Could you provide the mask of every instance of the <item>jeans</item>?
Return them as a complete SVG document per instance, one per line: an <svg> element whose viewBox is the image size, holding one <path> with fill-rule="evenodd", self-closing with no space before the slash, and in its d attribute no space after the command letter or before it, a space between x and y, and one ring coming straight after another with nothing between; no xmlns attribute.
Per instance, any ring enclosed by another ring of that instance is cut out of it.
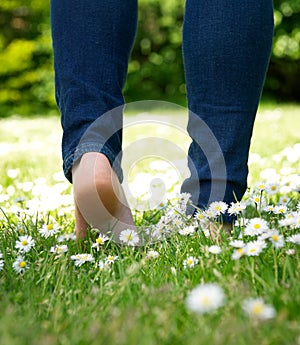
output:
<svg viewBox="0 0 300 345"><path fill-rule="evenodd" d="M193 203L204 209L212 199L211 194L212 183L219 185L225 191L220 197L227 203L241 199L246 190L248 170L247 163L254 121L263 86L271 51L273 32L273 15L272 0L186 0L183 30L183 55L189 110L208 126L219 144L226 167L226 179L212 174L210 161L199 143L201 131L191 116L188 125L188 132L193 140L189 150L189 164L191 175L182 185L183 192L193 192L195 184L200 183L200 190L196 196L192 193ZM128 62L136 33L137 21L137 0L88 0L73 0L71 5L69 0L51 0L51 21L54 55L56 98L60 111L63 130L62 149L64 172L68 180L72 181L71 169L73 164L83 153L92 151L101 152L106 155L121 179L122 173L120 166L122 139L122 106L124 102L122 92L126 79ZM108 141L101 143L95 139L80 141L88 127L97 119L110 112L102 126L111 127L112 135ZM215 163L217 168L219 157L215 156ZM217 192L213 197L216 201L219 196ZM225 215L225 221L230 221L230 217Z"/></svg>

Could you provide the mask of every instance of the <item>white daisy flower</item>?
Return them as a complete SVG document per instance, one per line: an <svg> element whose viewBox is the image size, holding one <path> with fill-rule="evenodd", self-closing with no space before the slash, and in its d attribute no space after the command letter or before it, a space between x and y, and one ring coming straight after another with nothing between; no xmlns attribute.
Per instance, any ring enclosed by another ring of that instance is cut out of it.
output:
<svg viewBox="0 0 300 345"><path fill-rule="evenodd" d="M29 267L28 263L27 262L23 256L18 256L13 264L13 269L18 273L23 274Z"/></svg>
<svg viewBox="0 0 300 345"><path fill-rule="evenodd" d="M85 262L94 262L94 258L91 254L87 254L83 253L82 254L78 254L74 255L71 256L71 259L74 260L75 266L79 266L78 267L82 266Z"/></svg>
<svg viewBox="0 0 300 345"><path fill-rule="evenodd" d="M108 265L106 264L105 263L103 260L100 260L97 265L100 271L102 271L107 268L108 268Z"/></svg>
<svg viewBox="0 0 300 345"><path fill-rule="evenodd" d="M197 263L198 265L199 260L196 258L192 256L187 256L187 258L188 259L184 260L183 264L184 268L193 268Z"/></svg>
<svg viewBox="0 0 300 345"><path fill-rule="evenodd" d="M242 248L246 245L245 244L242 240L233 240L229 242L229 245L235 248Z"/></svg>
<svg viewBox="0 0 300 345"><path fill-rule="evenodd" d="M261 181L260 183L259 181L256 185L256 188L260 190L260 191L264 191L265 190L267 186L266 183Z"/></svg>
<svg viewBox="0 0 300 345"><path fill-rule="evenodd" d="M255 241L252 241L247 243L245 247L242 249L244 249L245 255L250 256L259 256L259 255L266 246L266 244L264 241L260 241L259 240Z"/></svg>
<svg viewBox="0 0 300 345"><path fill-rule="evenodd" d="M230 215L237 215L241 213L246 207L246 204L242 202L236 202L235 204L233 201L228 209L229 216Z"/></svg>
<svg viewBox="0 0 300 345"><path fill-rule="evenodd" d="M273 247L278 248L282 248L284 245L284 237L281 235L280 235L278 231L272 231L270 234L269 239L272 243Z"/></svg>
<svg viewBox="0 0 300 345"><path fill-rule="evenodd" d="M15 248L19 250L20 253L26 253L30 251L31 249L35 244L35 240L30 236L20 236L18 241L16 241Z"/></svg>
<svg viewBox="0 0 300 345"><path fill-rule="evenodd" d="M97 239L96 238L96 242L92 244L92 248L96 248L97 250L98 252L99 250L101 245L102 246L106 241L110 240L108 239L110 238L100 233Z"/></svg>
<svg viewBox="0 0 300 345"><path fill-rule="evenodd" d="M274 205L273 212L275 214L285 214L287 211L287 206L285 205L276 205L275 207Z"/></svg>
<svg viewBox="0 0 300 345"><path fill-rule="evenodd" d="M238 260L243 256L245 255L245 251L244 248L239 248L235 249L231 256L231 259L234 260Z"/></svg>
<svg viewBox="0 0 300 345"><path fill-rule="evenodd" d="M213 245L208 248L208 252L214 254L219 254L221 253L221 249L220 246L216 245Z"/></svg>
<svg viewBox="0 0 300 345"><path fill-rule="evenodd" d="M60 243L66 241L76 240L76 236L75 233L65 233L67 234L62 234L58 236L57 241L58 242Z"/></svg>
<svg viewBox="0 0 300 345"><path fill-rule="evenodd" d="M264 211L271 213L275 210L274 209L275 205L267 205L264 209Z"/></svg>
<svg viewBox="0 0 300 345"><path fill-rule="evenodd" d="M221 201L215 201L210 204L208 210L215 214L215 216L218 216L225 213L228 207L228 206L225 202Z"/></svg>
<svg viewBox="0 0 300 345"><path fill-rule="evenodd" d="M251 317L257 319L262 320L271 319L275 317L276 316L276 312L274 308L270 305L265 304L262 298L249 298L244 301L242 306L244 311Z"/></svg>
<svg viewBox="0 0 300 345"><path fill-rule="evenodd" d="M285 253L288 255L290 255L290 256L295 254L296 250L295 252L295 249L287 249Z"/></svg>
<svg viewBox="0 0 300 345"><path fill-rule="evenodd" d="M197 221L201 221L203 220L205 216L204 217L204 212L201 210L197 210L194 215L194 219L199 220Z"/></svg>
<svg viewBox="0 0 300 345"><path fill-rule="evenodd" d="M58 224L52 223L48 223L50 224L44 224L44 225L39 231L40 235L45 238L47 238L54 235L59 232L59 228Z"/></svg>
<svg viewBox="0 0 300 345"><path fill-rule="evenodd" d="M186 299L186 307L191 311L200 314L210 313L216 310L221 307L225 304L225 295L222 288L219 285L212 283L208 284L203 284L199 285L191 291L188 295Z"/></svg>
<svg viewBox="0 0 300 345"><path fill-rule="evenodd" d="M50 251L51 253L60 254L66 253L68 250L68 246L66 245L55 245L57 246L52 246L50 249Z"/></svg>
<svg viewBox="0 0 300 345"><path fill-rule="evenodd" d="M105 262L106 266L108 264L113 264L117 259L118 261L118 256L109 255L105 258Z"/></svg>
<svg viewBox="0 0 300 345"><path fill-rule="evenodd" d="M296 234L289 236L286 238L286 242L294 243L295 244L299 245L300 243L300 233Z"/></svg>
<svg viewBox="0 0 300 345"><path fill-rule="evenodd" d="M279 183L276 181L272 182L267 183L266 189L265 190L268 195L274 195L278 193L279 191Z"/></svg>
<svg viewBox="0 0 300 345"><path fill-rule="evenodd" d="M285 196L281 195L283 196L280 196L279 200L279 204L283 205L287 205L289 203L290 199L289 197Z"/></svg>
<svg viewBox="0 0 300 345"><path fill-rule="evenodd" d="M244 234L249 236L253 236L258 235L264 232L268 231L269 227L267 221L263 220L265 219L257 218L253 218L251 219L250 219L246 226L244 230Z"/></svg>
<svg viewBox="0 0 300 345"><path fill-rule="evenodd" d="M292 212L287 214L286 214L284 219L280 219L278 223L281 227L289 226L290 227L294 228L297 223L297 212Z"/></svg>
<svg viewBox="0 0 300 345"><path fill-rule="evenodd" d="M156 251L152 249L151 249L147 252L146 257L146 259L153 259L159 257L159 253Z"/></svg>
<svg viewBox="0 0 300 345"><path fill-rule="evenodd" d="M182 235L187 236L192 234L196 231L195 230L194 226L189 226L185 227L179 230L178 233Z"/></svg>
<svg viewBox="0 0 300 345"><path fill-rule="evenodd" d="M123 230L120 234L119 238L121 242L130 246L134 246L138 244L140 240L140 239L136 231L131 229L126 229L128 230Z"/></svg>

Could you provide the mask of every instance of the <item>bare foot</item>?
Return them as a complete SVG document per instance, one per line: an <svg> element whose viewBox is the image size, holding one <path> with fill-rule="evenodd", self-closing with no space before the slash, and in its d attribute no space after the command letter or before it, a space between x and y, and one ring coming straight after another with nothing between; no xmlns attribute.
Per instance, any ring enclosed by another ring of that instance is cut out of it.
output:
<svg viewBox="0 0 300 345"><path fill-rule="evenodd" d="M73 180L73 186L75 201L75 211L76 225L75 230L77 238L84 239L89 225L98 229L104 233L111 230L117 240L119 235L122 230L130 228L134 229L135 227L132 215L121 185L106 156L100 153L94 152L90 152L84 154L79 162L72 168Z"/></svg>

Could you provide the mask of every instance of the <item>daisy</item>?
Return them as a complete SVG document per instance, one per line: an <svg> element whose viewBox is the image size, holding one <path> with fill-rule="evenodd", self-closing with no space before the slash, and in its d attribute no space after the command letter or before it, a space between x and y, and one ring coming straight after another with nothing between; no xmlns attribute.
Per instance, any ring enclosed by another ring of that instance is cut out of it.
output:
<svg viewBox="0 0 300 345"><path fill-rule="evenodd" d="M90 254L83 254L85 253L81 254L72 255L71 258L75 262L75 266L81 267L85 262L94 262L94 259L92 255Z"/></svg>
<svg viewBox="0 0 300 345"><path fill-rule="evenodd" d="M258 235L262 233L267 231L269 228L267 221L263 220L265 219L257 218L252 218L254 219L250 219L245 228L244 233L246 235L251 236Z"/></svg>
<svg viewBox="0 0 300 345"><path fill-rule="evenodd" d="M235 248L242 248L246 245L245 244L242 240L233 240L229 242L229 245Z"/></svg>
<svg viewBox="0 0 300 345"><path fill-rule="evenodd" d="M146 257L146 259L153 259L159 257L159 253L156 251L152 249L151 249L147 252Z"/></svg>
<svg viewBox="0 0 300 345"><path fill-rule="evenodd" d="M280 235L278 231L272 231L269 237L269 239L272 243L273 247L278 248L282 248L284 245L284 237L281 235Z"/></svg>
<svg viewBox="0 0 300 345"><path fill-rule="evenodd" d="M241 213L246 207L246 204L242 202L236 202L235 204L233 201L228 209L229 216L230 215L237 215Z"/></svg>
<svg viewBox="0 0 300 345"><path fill-rule="evenodd" d="M285 196L280 196L279 200L279 204L283 205L287 205L289 203L290 199L289 197Z"/></svg>
<svg viewBox="0 0 300 345"><path fill-rule="evenodd" d="M110 255L106 257L105 262L106 265L111 264L113 264L117 259L118 261L118 256L117 256Z"/></svg>
<svg viewBox="0 0 300 345"><path fill-rule="evenodd" d="M228 206L225 202L219 201L215 201L217 202L212 202L209 206L208 210L209 210L215 214L215 216L218 216L225 213L228 207Z"/></svg>
<svg viewBox="0 0 300 345"><path fill-rule="evenodd" d="M285 205L276 205L275 207L274 205L273 212L275 214L285 214L287 211L287 206Z"/></svg>
<svg viewBox="0 0 300 345"><path fill-rule="evenodd" d="M172 223L177 227L181 227L185 224L184 223L181 217L175 217L177 218L173 219Z"/></svg>
<svg viewBox="0 0 300 345"><path fill-rule="evenodd" d="M264 191L266 188L267 187L265 182L259 182L256 184L256 188L260 190L260 191Z"/></svg>
<svg viewBox="0 0 300 345"><path fill-rule="evenodd" d="M34 239L30 236L19 236L19 241L16 242L15 247L15 248L19 250L20 253L26 253L30 251L31 249L35 244L35 243Z"/></svg>
<svg viewBox="0 0 300 345"><path fill-rule="evenodd" d="M13 269L18 273L22 274L26 271L25 270L29 268L28 264L23 256L18 256L13 264Z"/></svg>
<svg viewBox="0 0 300 345"><path fill-rule="evenodd" d="M296 250L295 252L295 249L287 249L285 253L288 255L290 255L290 256L295 254Z"/></svg>
<svg viewBox="0 0 300 345"><path fill-rule="evenodd" d="M245 252L244 248L239 248L235 249L231 256L231 259L234 260L239 260L244 254L245 256Z"/></svg>
<svg viewBox="0 0 300 345"><path fill-rule="evenodd" d="M244 301L242 306L244 311L251 317L256 318L254 319L264 320L273 318L276 316L276 312L274 308L270 305L265 304L262 298L249 298Z"/></svg>
<svg viewBox="0 0 300 345"><path fill-rule="evenodd" d="M194 226L189 226L185 227L179 230L178 233L182 235L187 236L192 234L196 231L195 230Z"/></svg>
<svg viewBox="0 0 300 345"><path fill-rule="evenodd" d="M39 231L40 235L45 238L47 238L54 235L59 232L59 226L57 224L53 223L48 223L50 224L44 224L44 225Z"/></svg>
<svg viewBox="0 0 300 345"><path fill-rule="evenodd" d="M286 238L286 242L290 242L298 245L299 243L300 245L300 233L296 234L289 236Z"/></svg>
<svg viewBox="0 0 300 345"><path fill-rule="evenodd" d="M76 236L75 233L68 233L60 235L59 235L57 239L57 242L61 243L61 242L73 240L76 240Z"/></svg>
<svg viewBox="0 0 300 345"><path fill-rule="evenodd" d="M194 213L194 217L195 219L200 221L204 219L204 214L202 210L197 210L195 214Z"/></svg>
<svg viewBox="0 0 300 345"><path fill-rule="evenodd" d="M199 260L196 258L192 256L187 256L187 258L188 259L184 260L183 264L184 268L193 268L197 263L198 265Z"/></svg>
<svg viewBox="0 0 300 345"><path fill-rule="evenodd" d="M279 183L275 181L273 182L271 182L267 184L266 189L267 190L265 190L268 195L274 195L278 193L279 191Z"/></svg>
<svg viewBox="0 0 300 345"><path fill-rule="evenodd" d="M98 252L99 250L101 245L102 246L106 241L110 240L108 239L110 238L100 233L94 244L93 242L92 248L96 248L97 250Z"/></svg>
<svg viewBox="0 0 300 345"><path fill-rule="evenodd" d="M100 271L102 271L107 268L108 268L108 265L106 264L105 263L103 260L100 260L97 265Z"/></svg>
<svg viewBox="0 0 300 345"><path fill-rule="evenodd" d="M68 250L68 246L66 245L55 245L57 246L53 246L50 248L50 252L52 253L59 254L66 253Z"/></svg>
<svg viewBox="0 0 300 345"><path fill-rule="evenodd" d="M214 254L220 254L221 252L221 248L217 245L213 245L208 248L208 252Z"/></svg>
<svg viewBox="0 0 300 345"><path fill-rule="evenodd" d="M247 243L245 247L244 246L245 255L250 256L259 256L259 255L266 246L265 242L257 240L258 241L252 241Z"/></svg>
<svg viewBox="0 0 300 345"><path fill-rule="evenodd" d="M203 284L199 285L191 291L188 295L186 299L186 306L190 311L195 312L199 314L209 313L214 311L221 307L225 304L225 295L222 288L218 285L213 283Z"/></svg>
<svg viewBox="0 0 300 345"><path fill-rule="evenodd" d="M120 234L119 238L121 242L130 246L134 246L139 243L140 239L136 231L131 229L126 229L128 230L123 230Z"/></svg>

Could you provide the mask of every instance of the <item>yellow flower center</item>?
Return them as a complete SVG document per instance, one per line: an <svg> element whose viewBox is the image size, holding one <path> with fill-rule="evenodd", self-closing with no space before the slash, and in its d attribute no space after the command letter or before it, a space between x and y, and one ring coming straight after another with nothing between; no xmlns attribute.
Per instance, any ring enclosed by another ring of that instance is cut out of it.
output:
<svg viewBox="0 0 300 345"><path fill-rule="evenodd" d="M47 226L47 230L50 230L48 231L53 230L53 224L48 224Z"/></svg>
<svg viewBox="0 0 300 345"><path fill-rule="evenodd" d="M251 248L250 251L251 253L255 253L257 251L256 248Z"/></svg>
<svg viewBox="0 0 300 345"><path fill-rule="evenodd" d="M127 242L128 241L132 240L133 236L132 238L132 234L128 234L126 238L127 238Z"/></svg>
<svg viewBox="0 0 300 345"><path fill-rule="evenodd" d="M221 210L221 206L219 205L217 205L216 208L217 211L220 211Z"/></svg>
<svg viewBox="0 0 300 345"><path fill-rule="evenodd" d="M202 304L205 305L209 305L210 304L210 300L208 296L203 296L202 299Z"/></svg>
<svg viewBox="0 0 300 345"><path fill-rule="evenodd" d="M26 246L28 244L27 240L24 240L20 243L24 246Z"/></svg>
<svg viewBox="0 0 300 345"><path fill-rule="evenodd" d="M103 242L102 238L97 238L96 241L98 244L102 244Z"/></svg>
<svg viewBox="0 0 300 345"><path fill-rule="evenodd" d="M256 315L261 315L261 314L263 310L263 304L259 302L258 302L254 304L252 310L253 314Z"/></svg>
<svg viewBox="0 0 300 345"><path fill-rule="evenodd" d="M260 229L261 225L259 223L255 223L257 224L254 224L254 229Z"/></svg>
<svg viewBox="0 0 300 345"><path fill-rule="evenodd" d="M21 261L19 264L20 269L21 268L25 268L26 266L26 262L25 261Z"/></svg>
<svg viewBox="0 0 300 345"><path fill-rule="evenodd" d="M272 237L274 241L278 241L279 238L278 235L273 235Z"/></svg>
<svg viewBox="0 0 300 345"><path fill-rule="evenodd" d="M237 251L239 254L243 254L244 252L242 248L238 248Z"/></svg>
<svg viewBox="0 0 300 345"><path fill-rule="evenodd" d="M193 260L192 259L188 259L187 262L188 266L189 265L193 264Z"/></svg>
<svg viewBox="0 0 300 345"><path fill-rule="evenodd" d="M272 186L271 189L273 191L277 190L276 189L276 186Z"/></svg>

